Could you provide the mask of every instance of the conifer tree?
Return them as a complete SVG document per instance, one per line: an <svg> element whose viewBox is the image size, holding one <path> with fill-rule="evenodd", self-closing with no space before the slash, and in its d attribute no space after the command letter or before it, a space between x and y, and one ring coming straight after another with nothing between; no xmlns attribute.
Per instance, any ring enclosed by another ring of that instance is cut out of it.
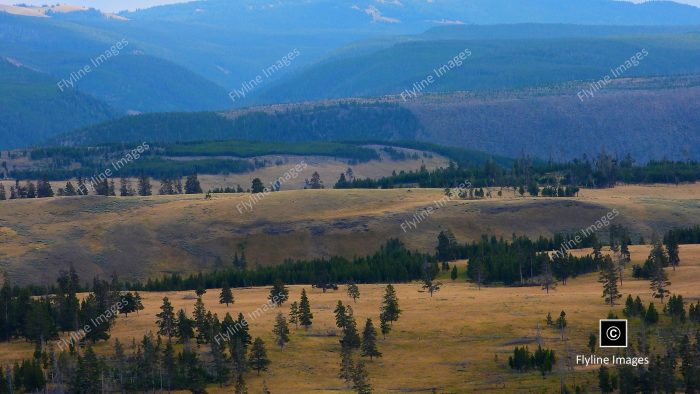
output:
<svg viewBox="0 0 700 394"><path fill-rule="evenodd" d="M451 272L451 280L454 281L458 278L458 269L456 265L454 265Z"/></svg>
<svg viewBox="0 0 700 394"><path fill-rule="evenodd" d="M176 366L175 353L173 345L171 340L168 340L163 350L162 358L163 370L163 377L164 387L168 390L172 389L173 382L176 376Z"/></svg>
<svg viewBox="0 0 700 394"><path fill-rule="evenodd" d="M284 349L284 346L290 341L289 335L290 331L286 320L281 312L277 315L275 324L273 328L273 333L275 337L276 344L282 349Z"/></svg>
<svg viewBox="0 0 700 394"><path fill-rule="evenodd" d="M215 380L219 385L219 387L223 387L223 386L228 380L230 373L223 345L216 341L211 341L210 344L211 353L211 357L213 361L213 368L215 375Z"/></svg>
<svg viewBox="0 0 700 394"><path fill-rule="evenodd" d="M369 377L365 365L364 361L360 360L356 364L353 370L353 388L357 394L372 394L372 389L369 382Z"/></svg>
<svg viewBox="0 0 700 394"><path fill-rule="evenodd" d="M382 334L384 339L385 339L387 334L391 331L391 326L387 320L386 321L386 317L384 314L380 314L380 330Z"/></svg>
<svg viewBox="0 0 700 394"><path fill-rule="evenodd" d="M665 242L669 263L672 267L675 272L676 266L680 263L679 252L679 247L678 242L674 235L668 235L664 241Z"/></svg>
<svg viewBox="0 0 700 394"><path fill-rule="evenodd" d="M667 275L662 264L659 260L656 260L656 264L655 264L651 273L650 282L650 288L651 288L653 297L660 299L663 305L665 297L671 292L668 289L671 283L668 279Z"/></svg>
<svg viewBox="0 0 700 394"><path fill-rule="evenodd" d="M353 377L354 364L352 357L352 349L348 347L342 346L340 354L341 359L340 364L339 378L343 379L347 384L352 383Z"/></svg>
<svg viewBox="0 0 700 394"><path fill-rule="evenodd" d="M253 343L249 360L249 364L252 369L257 371L257 373L259 376L261 371L266 371L270 363L271 363L267 355L263 340L258 336Z"/></svg>
<svg viewBox="0 0 700 394"><path fill-rule="evenodd" d="M402 311L399 307L398 299L394 287L390 284L386 287L380 312L380 319L383 315L383 320L391 324L396 321L397 321Z"/></svg>
<svg viewBox="0 0 700 394"><path fill-rule="evenodd" d="M603 296L605 303L610 305L613 308L616 300L622 297L618 288L618 272L610 256L606 256L602 263L598 282L603 284Z"/></svg>
<svg viewBox="0 0 700 394"><path fill-rule="evenodd" d="M360 336L357 329L357 324L351 307L347 305L346 310L345 318L341 319L343 334L342 338L340 342L343 347L348 347L352 349L359 348L361 345L361 341Z"/></svg>
<svg viewBox="0 0 700 394"><path fill-rule="evenodd" d="M287 288L284 284L281 279L277 279L274 283L269 295L268 298L272 303L279 307L285 302L286 302L289 296L289 292Z"/></svg>
<svg viewBox="0 0 700 394"><path fill-rule="evenodd" d="M194 338L193 324L192 320L188 318L184 310L180 309L177 315L177 328L176 335L181 343L188 343L190 339Z"/></svg>
<svg viewBox="0 0 700 394"><path fill-rule="evenodd" d="M347 295L352 298L355 303L360 297L360 291L358 286L353 282L352 282L348 284L347 289Z"/></svg>
<svg viewBox="0 0 700 394"><path fill-rule="evenodd" d="M150 180L148 176L144 174L142 174L138 179L138 192L139 196L148 196L152 195L152 187L150 183Z"/></svg>
<svg viewBox="0 0 700 394"><path fill-rule="evenodd" d="M650 304L644 316L644 319L647 324L651 325L657 323L659 319L659 315L654 305L654 303L650 303Z"/></svg>
<svg viewBox="0 0 700 394"><path fill-rule="evenodd" d="M219 303L222 304L226 304L226 307L230 306L228 305L234 303L234 297L232 292L227 282L224 282L219 299Z"/></svg>
<svg viewBox="0 0 700 394"><path fill-rule="evenodd" d="M375 357L381 357L382 354L378 351L376 342L377 338L376 330L373 325L371 319L367 319L362 338L361 353L362 356L365 357L369 356L371 360Z"/></svg>
<svg viewBox="0 0 700 394"><path fill-rule="evenodd" d="M197 329L196 339L198 344L206 343L207 341L209 329L209 322L207 318L207 311L200 296L195 303L195 307L193 312L195 329Z"/></svg>
<svg viewBox="0 0 700 394"><path fill-rule="evenodd" d="M303 326L307 330L312 324L313 319L313 315L307 295L305 289L302 289L301 297L299 307L299 324Z"/></svg>
<svg viewBox="0 0 700 394"><path fill-rule="evenodd" d="M158 324L159 329L158 333L169 338L173 337L176 332L176 322L174 313L174 309L167 296L163 298L163 303L161 307L161 312L156 315L158 319L156 323Z"/></svg>
<svg viewBox="0 0 700 394"><path fill-rule="evenodd" d="M188 176L185 183L185 194L199 194L203 193L200 183L198 179L197 174L193 174L189 176Z"/></svg>
<svg viewBox="0 0 700 394"><path fill-rule="evenodd" d="M293 323L295 326L295 328L298 328L299 316L299 311L298 304L295 300L290 306L289 321L289 323Z"/></svg>
<svg viewBox="0 0 700 394"><path fill-rule="evenodd" d="M342 302L343 301L338 301L337 305L334 311L336 322L336 326L341 329L344 329L347 324L347 320L346 309Z"/></svg>

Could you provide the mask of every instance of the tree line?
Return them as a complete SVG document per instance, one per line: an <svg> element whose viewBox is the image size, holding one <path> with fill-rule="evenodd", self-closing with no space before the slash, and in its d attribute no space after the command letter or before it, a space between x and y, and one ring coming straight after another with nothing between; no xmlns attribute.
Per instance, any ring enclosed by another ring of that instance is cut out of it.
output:
<svg viewBox="0 0 700 394"><path fill-rule="evenodd" d="M510 167L505 166L492 159L488 159L479 164L469 161L450 162L448 166L430 170L423 166L418 170L395 172L390 176L377 179L363 178L342 182L342 177L338 183L339 188L380 188L384 189L409 186L417 186L421 188L454 188L467 181L475 188L492 187L503 187L512 188L523 195L526 190L532 195L541 195L549 197L562 197L576 195L579 187L594 188L608 188L620 183L631 183L638 184L653 183L676 184L683 182L694 182L700 179L700 163L696 162L651 161L643 165L636 165L632 157L616 158L603 152L591 161L586 157L563 163L538 161L526 156L515 159Z"/></svg>

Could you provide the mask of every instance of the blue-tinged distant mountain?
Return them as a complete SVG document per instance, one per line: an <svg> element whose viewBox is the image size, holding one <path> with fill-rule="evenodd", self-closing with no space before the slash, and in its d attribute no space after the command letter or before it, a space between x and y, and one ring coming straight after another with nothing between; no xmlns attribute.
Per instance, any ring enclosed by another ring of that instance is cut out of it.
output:
<svg viewBox="0 0 700 394"><path fill-rule="evenodd" d="M47 75L36 72L8 59L0 58L0 148L6 149L32 144L56 134L116 117L120 114L101 101L75 90L61 93L56 86L54 79Z"/></svg>
<svg viewBox="0 0 700 394"><path fill-rule="evenodd" d="M261 68L268 66L296 47L302 54L287 69L293 69L313 63L330 51L359 40L382 37L421 33L436 26L471 24L551 23L589 25L700 25L700 8L669 2L650 2L639 4L610 0L396 0L390 1L364 0L349 2L333 0L280 0L272 2L265 0L209 0L163 6L119 15L131 20L127 25L109 20L110 25L118 29L126 29L138 39L162 49L160 56L176 61L230 89L237 87L244 81L253 78L260 73ZM181 32L173 39L172 31Z"/></svg>
<svg viewBox="0 0 700 394"><path fill-rule="evenodd" d="M700 73L700 27L689 26L665 27L618 27L527 24L523 25L459 26L439 28L420 35L358 43L298 72L287 76L262 89L260 93L249 101L258 103L291 102L347 97L367 97L400 94L409 90L421 95L430 92L485 91L538 87L570 81L597 81L645 49L647 54L618 77L658 76ZM462 64L438 75L434 71L444 66L460 53L467 51L469 55ZM431 76L433 81L425 82Z"/></svg>
<svg viewBox="0 0 700 394"><path fill-rule="evenodd" d="M700 8L669 2L649 2L641 4L610 0L395 0L391 1L363 0L348 2L333 0L240 0L207 0L163 6L119 14L124 20L108 18L96 13L78 12L52 15L83 33L126 36L149 54L178 63L230 90L260 74L262 69L271 65L295 48L301 53L291 64L268 78L273 80L290 70L313 63L333 50L357 41L371 38L418 34L436 26L474 24L552 23L590 25L700 25Z"/></svg>
<svg viewBox="0 0 700 394"><path fill-rule="evenodd" d="M219 109L226 108L230 102L227 91L214 83L173 62L154 56L124 35L116 31L94 29L76 24L71 19L92 19L109 21L97 12L82 12L47 18L40 18L12 15L0 12L0 55L16 59L26 66L51 76L55 87L60 80L72 81L74 86L64 83L64 92L76 89L94 96L122 111L148 112ZM92 61L109 51L110 55L97 61ZM86 66L92 67L88 73L79 73ZM121 42L123 48L114 47Z"/></svg>

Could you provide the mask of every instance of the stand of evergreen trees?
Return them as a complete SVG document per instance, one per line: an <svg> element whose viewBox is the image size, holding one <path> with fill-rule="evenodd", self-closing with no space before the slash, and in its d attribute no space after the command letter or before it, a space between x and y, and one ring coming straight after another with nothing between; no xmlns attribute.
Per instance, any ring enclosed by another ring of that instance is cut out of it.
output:
<svg viewBox="0 0 700 394"><path fill-rule="evenodd" d="M655 183L675 184L700 180L700 162L653 161L640 166L635 165L632 157L616 158L601 152L593 161L585 158L563 163L536 161L528 157L522 157L514 161L510 169L488 158L481 165L470 161L451 162L448 167L429 170L423 165L418 171L403 171L378 179L356 179L339 182L338 188L379 188L383 189L413 185L423 188L454 188L468 180L474 188L491 187L507 187L525 189L536 187L543 187L543 195L550 197L576 195L579 187L596 188L614 187L618 183L632 183L636 184Z"/></svg>
<svg viewBox="0 0 700 394"><path fill-rule="evenodd" d="M226 282L232 287L273 285L276 280L280 279L289 284L346 283L353 281L357 283L387 283L406 282L420 279L423 272L422 268L426 261L436 261L431 255L409 251L402 242L396 239L391 239L375 253L369 256L350 259L342 257L332 257L328 259L318 259L307 261L286 261L279 265L244 269L234 268L227 270L184 277L178 274L166 275L159 279L149 279L140 289L151 291L193 290L200 286L212 288Z"/></svg>

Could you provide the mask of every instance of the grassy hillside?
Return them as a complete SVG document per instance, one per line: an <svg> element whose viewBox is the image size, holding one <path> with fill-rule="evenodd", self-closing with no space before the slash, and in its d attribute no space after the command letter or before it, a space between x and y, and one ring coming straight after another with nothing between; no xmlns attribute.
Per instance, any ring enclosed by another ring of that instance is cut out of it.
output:
<svg viewBox="0 0 700 394"><path fill-rule="evenodd" d="M10 148L32 144L56 134L97 122L103 121L117 116L118 112L105 103L78 91L73 91L62 93L58 90L53 79L48 76L10 62L0 56L0 148Z"/></svg>
<svg viewBox="0 0 700 394"><path fill-rule="evenodd" d="M465 262L454 262L461 274L455 282L443 277L444 287L431 298L417 283L395 285L402 313L388 337L377 342L383 357L367 363L371 383L376 392L429 392L434 388L439 392L460 393L477 392L558 392L560 385L560 368L564 369L576 354L587 354L588 335L598 331L598 319L605 318L611 309L603 303L596 273L572 279L549 294L536 287L520 288L486 287L479 290L473 284L465 282ZM340 332L335 325L333 310L339 300L352 306L360 330L367 318L372 318L376 327L384 288L380 285L360 285L360 298L355 304L343 290L325 292L305 286L290 286L290 301L298 301L303 287L307 292L314 317L313 324L308 331L292 326L291 340L284 351L275 346L272 328L277 311L288 314L289 303L261 314L255 319L249 317L267 302L270 287L233 289L236 303L228 307L218 303L219 289L209 289L203 297L204 306L221 318L227 313L243 313L249 321L251 336L264 338L272 365L258 377L253 371L245 377L250 392L260 392L264 381L273 393L352 393L338 377ZM194 305L194 292L141 293L145 310L119 318L111 333L112 340L97 344L97 354L113 355L114 339L119 339L130 354L132 338L141 339L146 332L156 330L155 320L164 296L168 296L175 310L184 309L190 313ZM677 271L668 270L672 292L694 303L700 296L697 285L700 280L700 246L683 244L680 248L681 265ZM544 347L554 349L559 362L552 373L543 378L535 371L518 373L508 368L507 361L515 346L528 346L532 352L536 349L538 332ZM580 385L585 392L597 392L597 368L576 366L563 374L564 382L569 387ZM0 364L12 363L18 357L31 358L34 348L31 343L16 341L0 345ZM645 305L653 300L646 280L632 280L629 268L620 292L640 297ZM562 341L558 330L546 326L545 317L549 313L556 317L562 309L567 313L566 341ZM631 246L632 264L641 264L649 253L649 246ZM630 344L637 344L639 320L635 318L630 321ZM212 385L206 388L211 393L231 393L231 388L222 389ZM653 343L658 337L654 326L645 339ZM599 349L595 354L606 356L615 354L613 350ZM612 308L617 315L622 316L622 305ZM671 319L663 314L662 325ZM204 344L200 349L205 352L209 349Z"/></svg>
<svg viewBox="0 0 700 394"><path fill-rule="evenodd" d="M669 228L692 225L700 211L696 200L700 185L677 186L630 186L601 190L584 190L579 198L536 199L515 197L512 190L505 190L503 197L476 201L454 200L437 209L415 229L403 230L400 225L444 197L441 190L422 189L370 190L300 190L271 193L246 210L244 202L250 204L250 195L215 195L211 201L201 195L179 196L156 196L144 198L57 198L38 200L17 200L0 202L0 233L2 266L16 282L51 281L58 271L73 263L85 278L97 274L108 276L115 268L124 275L142 279L163 273L175 272L188 273L230 263L234 253L244 247L248 260L262 265L279 263L288 258L307 258L337 255L352 256L377 249L389 238L400 238L412 249L434 251L438 232L450 228L460 240L475 239L486 233L510 238L513 233L534 237L555 232L572 232L588 227L615 207L621 213L614 221L631 229L633 240L642 235L648 240L654 230L659 234Z"/></svg>

